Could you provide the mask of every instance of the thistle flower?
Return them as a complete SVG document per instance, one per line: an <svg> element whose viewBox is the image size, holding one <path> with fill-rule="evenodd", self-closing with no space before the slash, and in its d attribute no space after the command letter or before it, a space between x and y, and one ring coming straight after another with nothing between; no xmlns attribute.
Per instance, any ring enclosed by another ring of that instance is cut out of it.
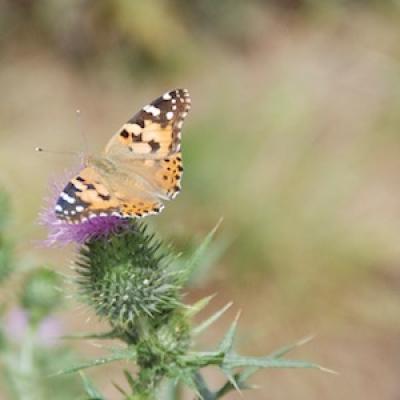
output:
<svg viewBox="0 0 400 400"><path fill-rule="evenodd" d="M126 225L128 221L115 216L99 217L87 220L78 224L70 224L60 220L56 216L54 209L58 198L66 183L82 169L83 161L81 160L80 166L73 171L65 171L61 179L53 179L50 185L50 194L45 200L45 205L39 215L39 223L47 228L48 232L48 236L43 245L50 246L63 246L72 243L82 244L94 237L107 236L117 231L122 227Z"/></svg>
<svg viewBox="0 0 400 400"><path fill-rule="evenodd" d="M42 320L38 328L37 334L38 340L41 345L45 347L52 347L57 345L59 339L62 335L63 329L61 321L57 317L49 316Z"/></svg>
<svg viewBox="0 0 400 400"><path fill-rule="evenodd" d="M113 234L108 236L94 237L86 242L86 246L82 247L76 262L78 275L77 281L83 301L94 308L97 315L101 318L106 318L115 329L123 334L132 337L137 334L140 324L156 325L167 318L172 311L181 307L179 291L182 285L182 277L180 271L174 270L169 264L171 257L161 249L161 242L155 239L153 235L149 234L145 226L132 221Z"/></svg>
<svg viewBox="0 0 400 400"><path fill-rule="evenodd" d="M8 340L15 342L22 342L28 331L30 317L29 312L20 307L15 307L8 312L5 316L4 323L4 332ZM62 328L61 323L56 317L48 316L37 325L36 335L36 342L44 347L52 347L57 343L57 339L62 335Z"/></svg>
<svg viewBox="0 0 400 400"><path fill-rule="evenodd" d="M20 307L11 309L5 316L4 325L4 330L6 335L10 340L18 342L22 340L26 333L28 326L29 321L28 313Z"/></svg>
<svg viewBox="0 0 400 400"><path fill-rule="evenodd" d="M77 275L76 281L82 301L91 307L98 317L109 322L111 330L105 333L80 335L81 338L118 339L126 343L126 348L111 349L111 354L61 371L67 373L120 360L135 362L138 368L137 376L132 376L129 371L124 371L132 393L127 392L115 383L117 388L124 395L124 399L153 400L157 398L157 390L162 380L188 385L196 394L198 399L215 400L224 396L230 391L250 388L248 378L260 368L322 368L315 364L282 358L285 354L305 341L283 348L266 357L247 357L238 355L233 347L238 318L236 318L215 350L202 352L191 349L193 337L203 332L225 312L231 304L227 305L196 327L192 328L190 318L208 304L211 298L202 299L192 307L181 303L181 291L192 270L205 255L215 230L210 233L203 242L185 262L177 261L170 249L148 232L144 225L132 222L108 236L92 237L81 247L75 263ZM210 365L219 367L229 380L217 391L210 390L200 374L200 369ZM104 399L86 377L84 384L90 399Z"/></svg>

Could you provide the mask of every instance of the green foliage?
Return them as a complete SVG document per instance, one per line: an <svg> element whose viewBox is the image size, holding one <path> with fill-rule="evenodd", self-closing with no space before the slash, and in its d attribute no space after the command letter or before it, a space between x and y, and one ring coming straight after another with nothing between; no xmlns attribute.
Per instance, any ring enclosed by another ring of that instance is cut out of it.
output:
<svg viewBox="0 0 400 400"><path fill-rule="evenodd" d="M154 74L162 76L178 73L191 63L201 62L202 46L212 40L217 44L239 52L250 48L263 32L269 14L274 13L276 9L301 16L310 12L326 14L326 10L339 10L361 5L356 0L340 1L288 0L283 2L276 0L251 0L244 2L233 0L197 0L193 1L177 0L155 0L148 2L137 0L99 0L95 2L88 2L80 0L49 0L23 1L5 0L0 3L0 49L11 45L7 39L10 33L28 38L36 44L58 55L62 55L64 60L80 66L88 66L111 63L122 66L130 73L148 75L154 79ZM381 8L398 11L398 4L393 0L389 0L379 3L375 0L370 0L365 4L372 6L379 4Z"/></svg>
<svg viewBox="0 0 400 400"><path fill-rule="evenodd" d="M70 349L57 345L49 336L52 332L51 323L57 323L52 314L62 301L61 293L58 287L61 283L55 272L41 267L32 267L29 273L25 273L26 266L14 255L12 241L8 238L7 229L11 211L8 197L5 193L0 191L0 279L3 290L8 285L11 271L21 286L16 292L16 303L22 305L23 309L16 305L8 297L6 302L0 304L0 360L1 396L6 396L6 400L41 400L45 399L62 400L69 400L77 397L80 391L75 376L62 376L49 379L49 375L62 366L76 361Z"/></svg>
<svg viewBox="0 0 400 400"><path fill-rule="evenodd" d="M6 237L6 229L8 225L9 221L10 208L8 196L7 197L6 193L0 190L0 284L8 277L11 272L13 268L12 245L10 241Z"/></svg>

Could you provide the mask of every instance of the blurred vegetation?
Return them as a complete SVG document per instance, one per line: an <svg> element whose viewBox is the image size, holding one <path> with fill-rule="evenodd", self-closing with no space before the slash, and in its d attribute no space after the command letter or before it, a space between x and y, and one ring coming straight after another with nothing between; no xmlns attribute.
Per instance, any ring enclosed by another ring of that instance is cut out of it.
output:
<svg viewBox="0 0 400 400"><path fill-rule="evenodd" d="M291 18L321 15L327 16L340 10L352 9L356 12L359 6L365 7L366 3L371 7L390 12L396 12L400 9L398 1L392 0L379 1L375 0L364 1L356 0L325 0L321 1L309 0L250 0L245 2L236 0L196 0L192 1L178 0L157 0L153 1L127 0L58 0L1 0L0 5L0 47L7 47L16 40L25 42L32 45L39 43L73 64L90 68L99 64L118 63L132 74L141 74L177 75L186 67L204 61L199 53L199 47L207 48L212 41L234 51L245 52L259 36L266 21L265 17L273 11Z"/></svg>
<svg viewBox="0 0 400 400"><path fill-rule="evenodd" d="M0 188L0 284L7 278L11 271L13 267L12 250L12 246L9 240L6 235L6 229L8 225L9 221L9 217L10 209L8 196Z"/></svg>
<svg viewBox="0 0 400 400"><path fill-rule="evenodd" d="M57 327L60 322L53 313L60 308L62 301L60 289L61 283L60 278L55 272L43 267L28 267L14 255L15 244L5 239L10 237L9 232L5 233L3 229L12 216L7 194L0 189L0 343L0 367L1 397L6 396L7 400L42 400L46 399L63 400L69 400L82 394L78 380L73 377L58 377L50 378L50 375L76 359L71 350L56 343L56 338L60 333Z"/></svg>
<svg viewBox="0 0 400 400"><path fill-rule="evenodd" d="M49 170L60 171L74 162L68 157L32 154L31 149L40 144L59 151L82 149L79 131L86 131L93 151L101 149L119 124L144 103L169 88L182 85L191 90L194 106L185 124L183 142L185 169L182 194L152 221L169 236L174 233L181 249L193 247L197 240L188 239L188 231L203 234L223 215L222 233L228 249L215 276L205 273L204 282L250 310L248 323L254 328L254 337L245 339L244 345L261 350L266 339L290 340L313 331L327 339L315 351L315 361L324 353L324 361L352 381L340 380L333 390L326 390L326 381L302 377L290 397L373 399L377 397L396 398L398 394L398 360L399 316L399 274L400 254L398 245L400 209L398 182L400 142L400 9L398 1L361 0L203 1L88 1L0 0L0 85L4 94L0 99L1 180L10 193L18 213L11 233L21 238L22 246L30 247L29 240L41 235L31 229L38 210L42 206ZM283 399L280 384L259 395ZM73 113L76 108L83 108L81 128L74 123ZM68 252L55 252L54 259L65 260ZM261 303L259 293L266 293L267 299ZM32 258L44 256L32 250ZM282 329L274 328L279 320Z"/></svg>

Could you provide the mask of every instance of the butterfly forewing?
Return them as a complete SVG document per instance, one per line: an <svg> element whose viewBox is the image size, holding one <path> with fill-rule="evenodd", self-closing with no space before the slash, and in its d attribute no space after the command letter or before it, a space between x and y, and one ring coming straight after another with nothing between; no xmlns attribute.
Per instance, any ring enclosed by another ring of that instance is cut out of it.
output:
<svg viewBox="0 0 400 400"><path fill-rule="evenodd" d="M127 157L133 157L137 159L162 159L180 150L181 132L183 122L190 108L191 101L187 89L178 89L166 93L142 108L139 112L120 128L116 135L109 142L105 150L106 156L111 159Z"/></svg>

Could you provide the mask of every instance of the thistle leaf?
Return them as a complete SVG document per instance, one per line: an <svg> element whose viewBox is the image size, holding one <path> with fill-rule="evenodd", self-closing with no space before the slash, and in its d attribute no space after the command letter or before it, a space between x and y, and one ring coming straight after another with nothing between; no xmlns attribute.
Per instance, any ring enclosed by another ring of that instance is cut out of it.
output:
<svg viewBox="0 0 400 400"><path fill-rule="evenodd" d="M87 376L82 372L80 372L81 380L82 378L84 388L86 392L90 397L88 400L106 400L94 386Z"/></svg>
<svg viewBox="0 0 400 400"><path fill-rule="evenodd" d="M202 392L201 387L199 390L198 383L195 376L193 376L189 373L184 373L179 376L179 380L190 389L195 392L195 394L199 399L203 400L207 400L208 398L204 396L204 392Z"/></svg>
<svg viewBox="0 0 400 400"><path fill-rule="evenodd" d="M229 382L236 391L242 395L242 393L240 389L239 385L234 376L228 369L224 368L222 368L223 371L225 375L228 379Z"/></svg>
<svg viewBox="0 0 400 400"><path fill-rule="evenodd" d="M210 326L215 322L232 306L233 302L229 302L223 307L199 325L197 327L193 328L192 333L194 335L198 335L205 331Z"/></svg>
<svg viewBox="0 0 400 400"><path fill-rule="evenodd" d="M292 344L283 347L269 354L268 357L275 358L280 358L291 351L292 351L301 346L306 344L311 341L314 337L315 336L308 336L304 338L303 338Z"/></svg>
<svg viewBox="0 0 400 400"><path fill-rule="evenodd" d="M208 387L203 377L199 372L195 372L191 378L194 386L194 387L191 388L196 392L197 397L202 400L212 400L216 399L215 395Z"/></svg>
<svg viewBox="0 0 400 400"><path fill-rule="evenodd" d="M117 389L116 390L126 397L129 396L126 392L120 385L115 382L112 382L113 386Z"/></svg>
<svg viewBox="0 0 400 400"><path fill-rule="evenodd" d="M117 333L113 330L110 331L102 333L83 333L79 334L65 335L60 338L66 340L89 339L111 339L119 337L118 333Z"/></svg>
<svg viewBox="0 0 400 400"><path fill-rule="evenodd" d="M295 360L279 359L267 357L248 357L229 354L224 358L224 362L223 364L224 368L232 369L237 368L245 367L266 368L312 368L322 370L320 369L325 369L317 364L305 361Z"/></svg>
<svg viewBox="0 0 400 400"><path fill-rule="evenodd" d="M219 349L222 353L226 354L230 352L233 346L235 336L237 327L237 324L240 316L240 312L238 312L234 320L231 325L220 344Z"/></svg>
<svg viewBox="0 0 400 400"><path fill-rule="evenodd" d="M162 390L162 399L167 400L178 400L179 398L179 393L180 387L178 383L174 380L170 379L165 384Z"/></svg>
<svg viewBox="0 0 400 400"><path fill-rule="evenodd" d="M135 381L131 374L128 370L124 369L124 371L123 371L127 381L132 390L134 389L135 385Z"/></svg>
<svg viewBox="0 0 400 400"><path fill-rule="evenodd" d="M216 295L217 294L212 294L214 295L208 296L206 297L201 299L194 304L190 306L188 306L186 311L185 314L188 318L191 318L202 310L213 300Z"/></svg>
<svg viewBox="0 0 400 400"><path fill-rule="evenodd" d="M213 229L207 235L189 258L184 264L184 277L183 277L185 281L189 279L195 271L207 254L207 251L210 245L215 234L222 222L222 219L220 219Z"/></svg>
<svg viewBox="0 0 400 400"><path fill-rule="evenodd" d="M116 361L127 360L131 360L131 361L135 359L135 353L130 349L123 351L115 351L112 355L88 361L62 370L55 374L55 376L69 374L81 371L82 370L101 365L104 365Z"/></svg>
<svg viewBox="0 0 400 400"><path fill-rule="evenodd" d="M239 373L237 379L243 389L244 388L250 388L248 384L247 385L247 380L255 373L261 368L257 367L247 367ZM246 386L247 387L243 387L242 385Z"/></svg>

